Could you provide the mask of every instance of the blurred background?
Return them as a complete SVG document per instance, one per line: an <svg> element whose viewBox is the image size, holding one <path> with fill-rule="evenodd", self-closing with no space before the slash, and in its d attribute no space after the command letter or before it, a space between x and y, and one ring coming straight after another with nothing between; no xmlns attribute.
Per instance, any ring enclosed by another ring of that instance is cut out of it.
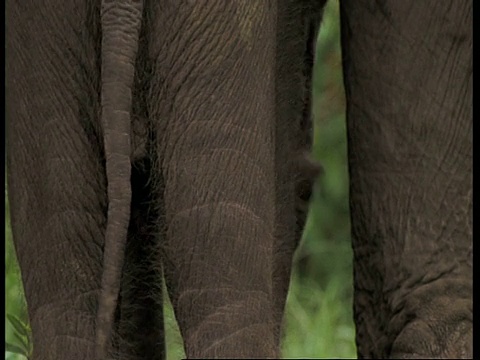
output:
<svg viewBox="0 0 480 360"><path fill-rule="evenodd" d="M324 166L324 174L317 182L303 239L295 257L292 281L286 308L284 338L282 348L282 357L319 358L356 358L352 309L353 282L352 277L352 252L350 242L350 230L348 200L348 178L346 156L345 106L341 64L339 17L338 0L328 0L317 44L317 58L314 73L313 91L314 139L313 156ZM17 353L29 348L29 329L22 286L13 248L9 223L9 206L5 199L6 273L6 315L5 319L7 348L6 359L26 359ZM178 360L183 356L182 343L170 304L166 302L166 323L168 360Z"/></svg>

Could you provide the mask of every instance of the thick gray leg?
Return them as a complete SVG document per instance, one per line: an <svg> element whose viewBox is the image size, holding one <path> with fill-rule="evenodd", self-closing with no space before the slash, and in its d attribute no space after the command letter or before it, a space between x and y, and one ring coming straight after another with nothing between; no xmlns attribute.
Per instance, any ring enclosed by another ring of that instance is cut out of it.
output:
<svg viewBox="0 0 480 360"><path fill-rule="evenodd" d="M472 354L472 1L392 1L343 1L341 11L344 70L347 104L351 215L355 261L355 315L357 327L357 344L359 357L469 358Z"/></svg>
<svg viewBox="0 0 480 360"><path fill-rule="evenodd" d="M8 1L6 5L7 26L6 65L8 185L14 243L21 270L33 336L33 360L93 359L95 316L100 283L103 241L107 205L101 134L98 127L99 95L98 40L98 9L68 1Z"/></svg>
<svg viewBox="0 0 480 360"><path fill-rule="evenodd" d="M209 0L201 2L183 2L181 7L175 2L158 3L152 13L158 18L152 23L151 55L154 62L149 115L158 125L159 174L163 178L166 236L162 248L167 284L185 345L187 356L199 358L225 358L278 357L278 348L274 341L274 328L272 312L272 261L275 202L274 190L275 50L276 1L240 1L230 2Z"/></svg>

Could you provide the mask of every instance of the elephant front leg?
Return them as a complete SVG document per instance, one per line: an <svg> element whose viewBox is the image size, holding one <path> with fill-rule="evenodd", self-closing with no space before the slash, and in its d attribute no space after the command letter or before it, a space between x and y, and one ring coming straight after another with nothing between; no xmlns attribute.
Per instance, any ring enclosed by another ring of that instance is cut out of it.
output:
<svg viewBox="0 0 480 360"><path fill-rule="evenodd" d="M160 160L156 175L162 179L165 205L165 237L161 247L166 281L189 358L256 358L279 357L278 348L275 342L272 309L272 260L275 205L274 147L275 97L274 71L275 63L275 3L271 1L254 2L246 1L229 2L203 1L200 6L193 2L173 11L167 6L151 11L161 19L155 21L151 46L154 62L150 115L157 123L157 145Z"/></svg>
<svg viewBox="0 0 480 360"><path fill-rule="evenodd" d="M471 358L473 342L472 233L472 1L451 2L380 1L341 2L342 47L347 106L350 194L355 280L355 312L359 358Z"/></svg>

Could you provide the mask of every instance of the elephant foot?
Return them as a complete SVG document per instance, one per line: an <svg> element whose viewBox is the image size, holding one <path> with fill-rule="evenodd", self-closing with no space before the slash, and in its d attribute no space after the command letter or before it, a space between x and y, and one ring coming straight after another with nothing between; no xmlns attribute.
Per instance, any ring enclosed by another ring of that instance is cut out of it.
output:
<svg viewBox="0 0 480 360"><path fill-rule="evenodd" d="M391 351L390 358L395 359L440 359L444 358L451 359L473 359L473 347L472 324L470 321L463 320L453 330L444 324L429 324L423 321L415 321L410 323L399 335L394 342Z"/></svg>

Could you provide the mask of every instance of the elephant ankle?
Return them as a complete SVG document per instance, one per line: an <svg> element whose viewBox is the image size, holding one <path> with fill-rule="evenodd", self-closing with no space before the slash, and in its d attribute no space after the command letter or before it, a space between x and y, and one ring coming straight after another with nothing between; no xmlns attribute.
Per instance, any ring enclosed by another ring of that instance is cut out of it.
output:
<svg viewBox="0 0 480 360"><path fill-rule="evenodd" d="M454 325L449 320L448 324L442 323L436 320L431 322L427 322L422 320L416 320L410 323L402 330L393 343L389 358L395 359L421 359L444 358L456 359L473 358L473 338L472 331L473 325L471 320L462 320L458 319Z"/></svg>
<svg viewBox="0 0 480 360"><path fill-rule="evenodd" d="M456 278L440 278L435 281L425 284L410 292L397 303L395 314L391 321L389 329L393 340L390 354L390 358L472 358L473 337L472 332L473 322L471 281L460 281Z"/></svg>

